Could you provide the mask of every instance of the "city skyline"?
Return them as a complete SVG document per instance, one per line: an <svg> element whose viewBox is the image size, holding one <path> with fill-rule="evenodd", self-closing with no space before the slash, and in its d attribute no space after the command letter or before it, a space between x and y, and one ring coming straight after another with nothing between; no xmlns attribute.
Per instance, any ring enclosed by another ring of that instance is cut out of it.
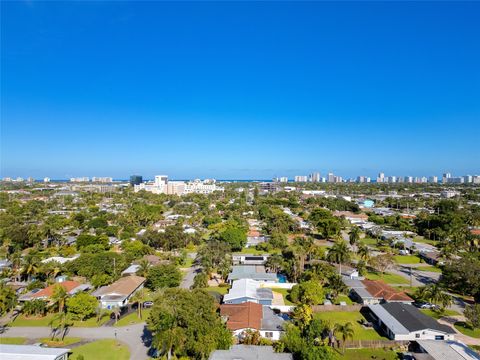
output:
<svg viewBox="0 0 480 360"><path fill-rule="evenodd" d="M476 143L480 127L480 73L479 24L476 17L480 3L315 3L190 3L68 2L2 2L1 157L0 176L26 176L61 178L85 175L122 177L132 173L154 175L159 168L179 178L203 177L259 179L308 173L318 168L350 177L360 174L374 176L380 169L386 173L419 176L442 173L475 174L480 168L480 156Z"/></svg>

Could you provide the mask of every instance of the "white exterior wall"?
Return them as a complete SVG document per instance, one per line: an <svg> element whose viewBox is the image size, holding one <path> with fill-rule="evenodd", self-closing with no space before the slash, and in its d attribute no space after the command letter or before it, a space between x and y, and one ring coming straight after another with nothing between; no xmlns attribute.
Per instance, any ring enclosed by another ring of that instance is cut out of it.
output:
<svg viewBox="0 0 480 360"><path fill-rule="evenodd" d="M276 330L272 331L266 330L260 330L248 328L243 328L245 329L240 329L233 331L233 336L239 339L239 340L243 339L243 333L248 330L259 331L261 337L276 341L280 340L281 334L284 332ZM267 333L272 333L268 335L273 335L266 337Z"/></svg>
<svg viewBox="0 0 480 360"><path fill-rule="evenodd" d="M441 332L429 329L425 330L422 330L403 335L398 335L398 334L394 336L394 340L400 341L405 340L405 341L426 340L436 340L434 336L444 336L444 340L454 340L454 334L448 334Z"/></svg>

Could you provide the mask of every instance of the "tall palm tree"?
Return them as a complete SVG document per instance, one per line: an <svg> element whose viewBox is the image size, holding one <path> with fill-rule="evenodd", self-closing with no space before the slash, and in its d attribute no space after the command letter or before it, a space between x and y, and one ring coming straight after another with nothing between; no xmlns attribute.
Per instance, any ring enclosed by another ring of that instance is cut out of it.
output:
<svg viewBox="0 0 480 360"><path fill-rule="evenodd" d="M333 262L339 264L339 273L341 276L342 264L350 261L351 257L351 252L348 247L345 241L343 240L339 240L335 242L335 244L328 250L327 259L328 261Z"/></svg>
<svg viewBox="0 0 480 360"><path fill-rule="evenodd" d="M350 231L349 234L349 242L352 247L356 247L355 246L358 242L360 239L360 228L356 226L353 226Z"/></svg>
<svg viewBox="0 0 480 360"><path fill-rule="evenodd" d="M366 244L362 242L360 242L357 251L357 253L361 260L363 260L367 265L370 258L370 250Z"/></svg>
<svg viewBox="0 0 480 360"><path fill-rule="evenodd" d="M417 292L417 296L421 299L432 303L440 306L441 310L442 311L453 303L453 300L451 296L447 294L442 286L438 284L431 284L421 288Z"/></svg>
<svg viewBox="0 0 480 360"><path fill-rule="evenodd" d="M34 254L28 254L28 255L24 257L22 267L22 274L27 276L29 282L31 279L31 277L38 273L38 265L39 261L38 257Z"/></svg>
<svg viewBox="0 0 480 360"><path fill-rule="evenodd" d="M66 300L68 297L68 293L64 287L59 284L56 284L53 289L53 292L51 298L52 304L57 305L59 313L63 312Z"/></svg>
<svg viewBox="0 0 480 360"><path fill-rule="evenodd" d="M353 326L351 322L348 322L344 324L336 324L334 329L335 333L338 333L342 339L342 352L345 353L345 347L347 338L348 339L352 339L354 334L354 331Z"/></svg>
<svg viewBox="0 0 480 360"><path fill-rule="evenodd" d="M140 319L142 318L142 312L143 302L145 301L147 294L147 290L144 288L143 288L134 293L134 294L131 299L131 300L133 303L137 303L137 314Z"/></svg>

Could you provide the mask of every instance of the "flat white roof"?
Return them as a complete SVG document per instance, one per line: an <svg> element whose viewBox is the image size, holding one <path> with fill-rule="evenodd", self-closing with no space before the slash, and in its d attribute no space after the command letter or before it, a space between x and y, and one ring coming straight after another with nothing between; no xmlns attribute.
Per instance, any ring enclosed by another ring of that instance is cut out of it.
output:
<svg viewBox="0 0 480 360"><path fill-rule="evenodd" d="M432 357L436 360L480 360L480 356L470 349L464 344L460 342L456 341L447 341L425 340L417 340L418 344Z"/></svg>
<svg viewBox="0 0 480 360"><path fill-rule="evenodd" d="M5 345L1 344L0 347L0 359L5 360L54 360L61 356L70 351L70 349L64 348L45 348L37 346L31 345Z"/></svg>

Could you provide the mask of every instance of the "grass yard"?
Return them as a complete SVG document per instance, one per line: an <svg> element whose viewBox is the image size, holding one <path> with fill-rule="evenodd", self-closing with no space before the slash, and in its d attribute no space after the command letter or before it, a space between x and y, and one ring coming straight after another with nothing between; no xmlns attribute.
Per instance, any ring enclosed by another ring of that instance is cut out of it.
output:
<svg viewBox="0 0 480 360"><path fill-rule="evenodd" d="M432 266L429 265L425 266L420 266L415 268L415 270L422 271L430 272L434 272L441 273L442 271L441 269L435 266Z"/></svg>
<svg viewBox="0 0 480 360"><path fill-rule="evenodd" d="M20 345L24 345L27 340L26 338L20 337L0 337L0 344Z"/></svg>
<svg viewBox="0 0 480 360"><path fill-rule="evenodd" d="M367 245L370 246L374 247L377 246L377 239L367 237L359 240L362 242Z"/></svg>
<svg viewBox="0 0 480 360"><path fill-rule="evenodd" d="M343 323L351 322L354 330L353 340L375 340L388 339L385 337L380 335L376 330L372 329L367 329L362 327L362 325L358 322L365 318L363 316L360 312L352 312L337 311L333 312L318 312L314 314L314 318L329 321L333 324L338 323Z"/></svg>
<svg viewBox="0 0 480 360"><path fill-rule="evenodd" d="M294 303L289 300L289 295L290 291L289 289L273 288L272 286L272 292L274 292L282 294L284 301L285 305L289 306L291 305L295 305Z"/></svg>
<svg viewBox="0 0 480 360"><path fill-rule="evenodd" d="M398 264L418 264L422 261L421 260L418 256L412 255L396 255L395 254L394 259Z"/></svg>
<svg viewBox="0 0 480 360"><path fill-rule="evenodd" d="M396 352L392 350L378 349L370 349L364 348L366 349L346 349L345 354L337 353L337 359L342 360L370 360L374 359L391 360L395 360L399 359L399 358Z"/></svg>
<svg viewBox="0 0 480 360"><path fill-rule="evenodd" d="M339 295L337 301L334 303L338 305L339 304L343 301L346 302L347 305L352 305L353 303L351 299L346 295Z"/></svg>
<svg viewBox="0 0 480 360"><path fill-rule="evenodd" d="M366 278L370 279L371 280L382 280L388 284L409 284L408 280L402 276L395 274L388 273L382 274L378 273L368 272L366 276Z"/></svg>
<svg viewBox="0 0 480 360"><path fill-rule="evenodd" d="M48 327L50 322L54 316L54 314L48 314L43 317L27 317L23 315L18 316L9 326L16 327ZM99 323L95 317L91 318L84 321L74 321L74 327L96 327L100 326L105 323L109 320L109 314L105 314Z"/></svg>
<svg viewBox="0 0 480 360"><path fill-rule="evenodd" d="M428 244L435 246L438 244L438 241L426 239L422 237L415 237L414 239L414 243L415 242L421 243Z"/></svg>
<svg viewBox="0 0 480 360"><path fill-rule="evenodd" d="M470 327L464 322L456 322L454 325L456 329L462 333L462 334L475 338L480 338L480 329L475 329L475 330Z"/></svg>
<svg viewBox="0 0 480 360"><path fill-rule="evenodd" d="M434 311L430 309L420 309L421 312L429 316L438 320L439 319L442 317L449 316L454 316L459 315L461 314L454 310L450 310L446 309L443 313L439 313Z"/></svg>
<svg viewBox="0 0 480 360"><path fill-rule="evenodd" d="M53 341L50 337L48 338L43 338L39 340L41 342L49 347L62 347L70 345L78 342L81 341L81 338L75 337L65 337L62 342L61 338L55 338Z"/></svg>
<svg viewBox="0 0 480 360"><path fill-rule="evenodd" d="M114 340L100 340L84 345L80 346L76 348L72 349L72 354L69 358L76 360L79 355L83 356L85 360L95 359L96 360L127 360L131 357L127 346L121 343Z"/></svg>
<svg viewBox="0 0 480 360"><path fill-rule="evenodd" d="M123 326L125 326L135 324L145 322L148 317L150 313L151 309L144 309L142 312L142 318L139 318L138 315L137 311L136 311L121 318L114 326L118 327Z"/></svg>
<svg viewBox="0 0 480 360"><path fill-rule="evenodd" d="M218 293L222 295L224 295L228 293L229 287L208 287L203 289L209 292L214 292Z"/></svg>

